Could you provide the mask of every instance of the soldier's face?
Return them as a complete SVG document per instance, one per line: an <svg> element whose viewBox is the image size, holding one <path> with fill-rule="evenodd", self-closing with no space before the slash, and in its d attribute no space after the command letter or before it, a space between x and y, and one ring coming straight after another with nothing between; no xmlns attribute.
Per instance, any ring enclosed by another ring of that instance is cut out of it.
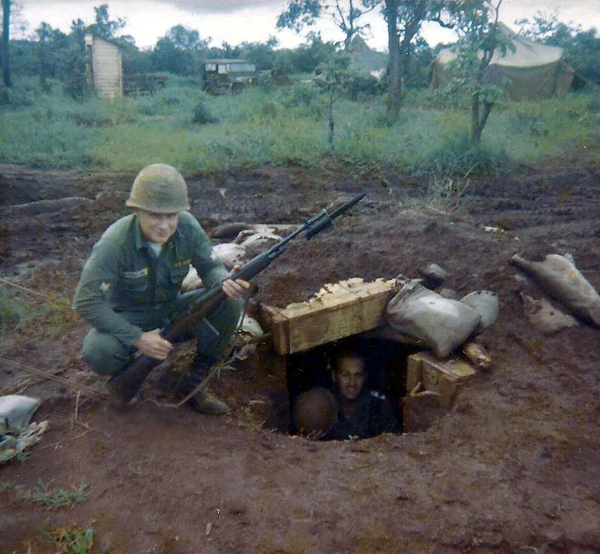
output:
<svg viewBox="0 0 600 554"><path fill-rule="evenodd" d="M363 359L352 357L345 357L339 361L337 370L334 373L333 378L337 385L342 395L349 400L353 400L358 397L365 383L366 377Z"/></svg>
<svg viewBox="0 0 600 554"><path fill-rule="evenodd" d="M135 208L135 212L138 218L143 235L148 241L162 244L166 243L174 233L178 224L178 213L157 213Z"/></svg>

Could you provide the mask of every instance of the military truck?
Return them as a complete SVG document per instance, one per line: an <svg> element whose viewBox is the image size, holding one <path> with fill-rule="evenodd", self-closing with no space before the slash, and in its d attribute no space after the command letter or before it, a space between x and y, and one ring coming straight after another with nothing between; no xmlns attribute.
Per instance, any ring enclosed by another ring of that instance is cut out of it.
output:
<svg viewBox="0 0 600 554"><path fill-rule="evenodd" d="M124 94L141 94L139 95L151 94L165 88L166 75L158 74L140 73L142 74L123 74L123 90Z"/></svg>
<svg viewBox="0 0 600 554"><path fill-rule="evenodd" d="M251 85L256 81L257 74L255 65L243 59L209 59L204 61L202 75L202 90L215 95L221 95L230 92L233 94L238 94L247 86Z"/></svg>

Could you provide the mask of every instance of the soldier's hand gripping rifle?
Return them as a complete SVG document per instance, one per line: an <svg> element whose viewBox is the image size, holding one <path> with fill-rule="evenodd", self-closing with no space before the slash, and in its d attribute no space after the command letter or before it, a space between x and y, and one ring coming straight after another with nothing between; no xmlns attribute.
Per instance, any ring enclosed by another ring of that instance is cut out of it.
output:
<svg viewBox="0 0 600 554"><path fill-rule="evenodd" d="M340 216L361 200L366 195L364 193L356 196L329 214L325 209L304 223L304 224L267 250L256 256L248 262L230 277L232 280L241 279L248 281L266 268L271 262L285 251L289 242L302 232L307 240L333 224L333 220ZM139 355L124 369L109 380L108 385L112 397L125 405L135 396L152 369L164 361L144 355ZM227 298L219 284L204 292L191 306L188 314L168 328L161 330L161 336L173 344L188 337L192 326L207 316L215 305Z"/></svg>

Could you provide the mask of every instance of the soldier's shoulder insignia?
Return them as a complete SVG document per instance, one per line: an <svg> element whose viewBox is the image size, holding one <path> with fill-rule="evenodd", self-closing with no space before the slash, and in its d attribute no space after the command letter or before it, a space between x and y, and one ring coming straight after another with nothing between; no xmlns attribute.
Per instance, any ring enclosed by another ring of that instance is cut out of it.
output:
<svg viewBox="0 0 600 554"><path fill-rule="evenodd" d="M102 282L100 286L100 291L104 293L108 292L110 289L110 283Z"/></svg>

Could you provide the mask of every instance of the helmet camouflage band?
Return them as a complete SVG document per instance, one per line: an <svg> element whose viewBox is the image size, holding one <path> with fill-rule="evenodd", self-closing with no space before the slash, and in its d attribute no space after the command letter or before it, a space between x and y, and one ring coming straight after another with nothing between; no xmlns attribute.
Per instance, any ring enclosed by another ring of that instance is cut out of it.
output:
<svg viewBox="0 0 600 554"><path fill-rule="evenodd" d="M161 213L173 213L190 209L186 183L181 174L172 166L166 164L156 163L148 166L141 170L135 179L126 206L136 208L140 208L147 211Z"/></svg>

